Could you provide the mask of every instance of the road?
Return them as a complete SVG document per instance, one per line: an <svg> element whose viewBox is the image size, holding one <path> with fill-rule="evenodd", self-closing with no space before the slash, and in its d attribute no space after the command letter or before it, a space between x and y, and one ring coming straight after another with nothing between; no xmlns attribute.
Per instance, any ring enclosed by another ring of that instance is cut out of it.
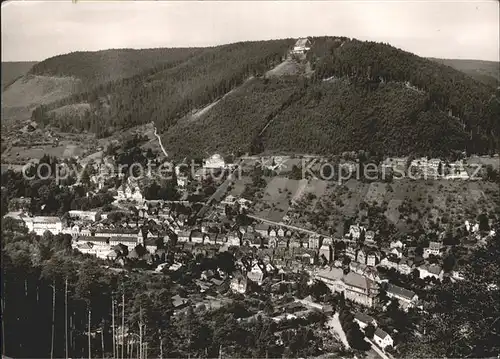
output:
<svg viewBox="0 0 500 359"><path fill-rule="evenodd" d="M254 215L248 214L247 215L248 217L264 223L266 223L279 227L283 227L302 232L312 235L322 236L323 237L330 238L332 237L330 237L320 233L316 232L303 228L292 225L286 224L265 219ZM348 239L342 238L332 238L335 241L340 241L356 243L356 242L357 241Z"/></svg>
<svg viewBox="0 0 500 359"><path fill-rule="evenodd" d="M205 204L200 210L197 215L198 219L199 218L203 217L210 207L212 202L217 201L221 201L233 179L235 177L234 174L238 171L240 164L244 160L240 159L234 170L230 173L226 179L216 190L209 198L205 203Z"/></svg>
<svg viewBox="0 0 500 359"><path fill-rule="evenodd" d="M155 125L154 130L154 134L158 139L159 144L165 156L168 157L168 154L165 149L162 143L160 135L157 134L157 129Z"/></svg>
<svg viewBox="0 0 500 359"><path fill-rule="evenodd" d="M389 356L385 353L374 343L369 339L365 337L365 341L366 341L370 344L372 348L381 358L386 359L394 359L390 356Z"/></svg>
<svg viewBox="0 0 500 359"><path fill-rule="evenodd" d="M327 326L330 327L330 330L334 336L338 337L341 341L345 348L349 349L351 347L350 346L347 340L345 333L342 328L339 320L339 316L338 312L331 316L330 318L328 322L327 321Z"/></svg>

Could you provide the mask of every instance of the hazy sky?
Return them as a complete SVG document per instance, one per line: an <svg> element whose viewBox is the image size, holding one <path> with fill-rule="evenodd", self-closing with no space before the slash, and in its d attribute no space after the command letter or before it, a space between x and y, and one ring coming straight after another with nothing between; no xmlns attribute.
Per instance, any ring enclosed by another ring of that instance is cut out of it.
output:
<svg viewBox="0 0 500 359"><path fill-rule="evenodd" d="M96 50L112 48L142 48L216 45L238 41L321 35L333 35L385 42L422 56L430 57L499 60L499 6L497 1L367 1L363 2L353 1L180 1L173 2L145 1L89 1L79 0L76 4L69 1L13 1L2 4L1 17L2 25L2 61L42 60L55 55L81 50Z"/></svg>

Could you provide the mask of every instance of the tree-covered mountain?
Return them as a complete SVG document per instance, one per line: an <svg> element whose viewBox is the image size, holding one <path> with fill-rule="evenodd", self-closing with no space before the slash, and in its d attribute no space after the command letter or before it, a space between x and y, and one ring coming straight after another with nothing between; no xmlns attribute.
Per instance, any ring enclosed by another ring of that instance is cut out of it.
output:
<svg viewBox="0 0 500 359"><path fill-rule="evenodd" d="M463 72L475 79L488 85L497 87L500 86L500 63L493 61L474 60L464 59L449 59L429 58L432 60L451 67L455 69Z"/></svg>
<svg viewBox="0 0 500 359"><path fill-rule="evenodd" d="M360 41L343 37L310 37L312 45L306 56L288 55L295 39L238 43L171 54L169 60L129 77L103 83L89 90L35 109L32 117L43 124L58 127L65 131L91 131L102 137L114 131L154 121L163 134L168 152L177 155L202 155L215 151L226 153L240 151L259 152L265 150L310 153L328 153L362 149L389 154L414 154L443 155L456 150L472 153L491 153L498 149L500 106L498 90L448 66L415 55L385 44ZM270 79L263 76L267 71L286 59L307 65L307 74L296 73ZM56 73L69 75L86 72L70 61ZM206 107L195 121L185 121L185 116ZM41 63L35 69L51 68L47 64Z"/></svg>
<svg viewBox="0 0 500 359"><path fill-rule="evenodd" d="M154 121L160 129L165 129L194 108L202 107L219 98L242 83L251 76L260 76L267 70L280 62L288 49L294 43L291 39L260 42L245 42L208 48L184 61L173 64L162 65L131 77L101 85L88 92L80 93L46 106L41 106L33 112L33 119L65 129L72 128L79 131L89 130L104 136L118 128L126 128ZM80 113L76 116L67 116L59 117L50 111L63 106L85 103L91 104L91 110Z"/></svg>
<svg viewBox="0 0 500 359"><path fill-rule="evenodd" d="M158 66L167 66L181 62L198 53L204 50L197 48L159 48L155 49L144 49L140 50L130 49L115 49L92 52L88 51L82 52L74 52L67 54L52 57L33 66L28 74L35 75L61 77L73 77L81 81L84 89L90 89L101 84L129 77Z"/></svg>

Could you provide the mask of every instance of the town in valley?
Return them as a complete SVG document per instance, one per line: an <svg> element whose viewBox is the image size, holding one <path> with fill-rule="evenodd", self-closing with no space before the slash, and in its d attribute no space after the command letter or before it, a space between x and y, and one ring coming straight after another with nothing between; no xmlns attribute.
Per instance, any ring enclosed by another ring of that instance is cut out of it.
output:
<svg viewBox="0 0 500 359"><path fill-rule="evenodd" d="M72 52L31 63L2 62L2 115L1 233L2 243L2 357L87 358L251 357L256 358L353 358L494 357L500 355L500 310L498 302L500 274L500 167L498 151L500 104L500 78L486 62L468 63L417 56L384 43L361 41L347 37L313 36L202 47L109 50Z"/></svg>

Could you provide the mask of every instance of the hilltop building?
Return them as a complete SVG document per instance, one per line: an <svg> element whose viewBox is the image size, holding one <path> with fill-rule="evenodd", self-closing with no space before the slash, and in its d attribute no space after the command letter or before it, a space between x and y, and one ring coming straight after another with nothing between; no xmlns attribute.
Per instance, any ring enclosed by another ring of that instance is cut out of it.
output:
<svg viewBox="0 0 500 359"><path fill-rule="evenodd" d="M296 42L294 47L292 51L293 54L304 54L308 51L309 51L311 47L311 43L309 39L307 38L299 38Z"/></svg>

